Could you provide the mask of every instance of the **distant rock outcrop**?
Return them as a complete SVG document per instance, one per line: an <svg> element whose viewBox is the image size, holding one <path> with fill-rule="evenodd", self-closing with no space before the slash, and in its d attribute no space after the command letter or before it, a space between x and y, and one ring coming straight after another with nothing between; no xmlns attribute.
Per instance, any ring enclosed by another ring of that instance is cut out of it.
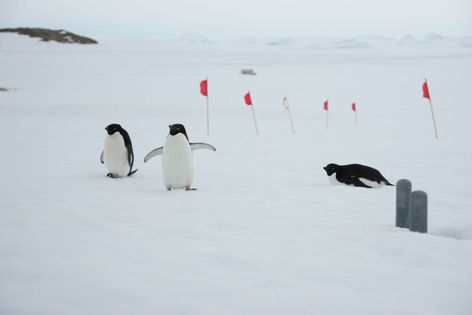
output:
<svg viewBox="0 0 472 315"><path fill-rule="evenodd" d="M40 38L41 40L46 42L51 41L55 41L61 43L67 43L90 44L95 44L99 43L96 40L86 37L75 34L61 29L59 30L53 30L41 28L4 28L0 30L0 32L8 32L17 33L23 35L27 35L34 38Z"/></svg>

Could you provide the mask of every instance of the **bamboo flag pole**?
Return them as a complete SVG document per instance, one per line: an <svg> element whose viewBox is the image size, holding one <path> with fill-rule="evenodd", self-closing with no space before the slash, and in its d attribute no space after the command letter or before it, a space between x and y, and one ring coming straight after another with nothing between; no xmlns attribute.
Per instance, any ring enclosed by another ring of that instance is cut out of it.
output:
<svg viewBox="0 0 472 315"><path fill-rule="evenodd" d="M245 104L251 107L254 121L256 133L256 135L259 135L259 133L256 116L250 93L250 91L249 91L245 94L244 98Z"/></svg>
<svg viewBox="0 0 472 315"><path fill-rule="evenodd" d="M201 81L200 84L200 93L204 96L206 97L206 105L207 131L207 136L211 135L210 134L210 130L209 113L209 106L208 87L208 76L206 79Z"/></svg>
<svg viewBox="0 0 472 315"><path fill-rule="evenodd" d="M210 134L210 127L209 110L209 98L208 93L207 93L206 92L206 107L207 123L207 136L211 135ZM208 92L208 77L206 78L207 86L207 91Z"/></svg>
<svg viewBox="0 0 472 315"><path fill-rule="evenodd" d="M286 110L287 110L291 126L292 133L295 133L294 125L292 116L290 108L288 102L288 98L286 97L284 97L282 103Z"/></svg>
<svg viewBox="0 0 472 315"><path fill-rule="evenodd" d="M326 114L326 128L328 131L329 127L329 113L327 109Z"/></svg>
<svg viewBox="0 0 472 315"><path fill-rule="evenodd" d="M423 86L423 97L428 99L429 100L430 108L432 116L433 123L435 134L436 139L438 139L437 127L436 124L435 117L433 109L432 102L430 95L428 86L427 81L426 77Z"/></svg>
<svg viewBox="0 0 472 315"><path fill-rule="evenodd" d="M295 133L294 125L292 116L291 111L290 107L289 109L288 107L288 113L291 125L292 134L293 133Z"/></svg>
<svg viewBox="0 0 472 315"><path fill-rule="evenodd" d="M355 102L353 102L352 105L352 110L354 113L355 118L355 122L356 126L358 124L357 113L357 107Z"/></svg>
<svg viewBox="0 0 472 315"><path fill-rule="evenodd" d="M258 124L257 126L257 121L255 113L254 107L252 104L251 107L253 115L254 123L255 123L256 135L259 135Z"/></svg>
<svg viewBox="0 0 472 315"><path fill-rule="evenodd" d="M326 100L323 105L323 108L326 112L326 129L328 129L329 125L329 116L328 111L329 113L328 106L328 100Z"/></svg>

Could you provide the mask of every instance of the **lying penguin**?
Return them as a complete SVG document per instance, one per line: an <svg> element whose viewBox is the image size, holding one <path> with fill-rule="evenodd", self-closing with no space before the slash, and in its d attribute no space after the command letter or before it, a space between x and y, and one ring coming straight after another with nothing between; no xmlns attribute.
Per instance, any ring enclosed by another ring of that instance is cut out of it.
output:
<svg viewBox="0 0 472 315"><path fill-rule="evenodd" d="M163 146L150 151L144 158L144 162L146 162L157 155L162 155L162 168L164 184L167 190L178 189L192 190L191 185L193 181L194 171L193 150L202 149L206 149L216 151L215 147L209 144L203 143L190 143L184 126L181 124L169 125L169 133Z"/></svg>
<svg viewBox="0 0 472 315"><path fill-rule="evenodd" d="M108 177L115 178L130 176L138 170L132 170L134 161L134 155L130 137L126 130L122 128L119 124L111 124L106 127L107 135L105 139L104 148L101 154L100 159L101 163L105 165L109 173L107 175Z"/></svg>
<svg viewBox="0 0 472 315"><path fill-rule="evenodd" d="M323 168L329 177L330 182L334 185L341 184L348 185L352 185L357 187L372 188L379 188L385 186L394 186L377 170L371 167L358 164L341 165L333 164L329 164Z"/></svg>

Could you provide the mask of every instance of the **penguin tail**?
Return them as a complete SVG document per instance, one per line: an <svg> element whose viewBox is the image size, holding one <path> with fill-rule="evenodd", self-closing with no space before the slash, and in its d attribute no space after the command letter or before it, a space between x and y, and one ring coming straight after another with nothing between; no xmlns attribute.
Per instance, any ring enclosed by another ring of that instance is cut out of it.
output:
<svg viewBox="0 0 472 315"><path fill-rule="evenodd" d="M386 186L394 186L396 185L389 183L391 182L386 181L385 185L386 183Z"/></svg>
<svg viewBox="0 0 472 315"><path fill-rule="evenodd" d="M128 172L130 173L126 176L131 176L132 175L138 171L138 169L135 169L135 170Z"/></svg>

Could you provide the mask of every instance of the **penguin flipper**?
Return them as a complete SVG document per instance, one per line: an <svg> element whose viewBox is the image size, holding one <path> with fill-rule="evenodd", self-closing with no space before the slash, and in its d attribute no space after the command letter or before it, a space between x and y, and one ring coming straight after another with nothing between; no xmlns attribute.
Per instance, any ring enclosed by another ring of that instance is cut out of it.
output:
<svg viewBox="0 0 472 315"><path fill-rule="evenodd" d="M151 151L145 156L144 161L145 162L146 162L150 159L154 157L155 156L164 154L163 153L163 147L159 147Z"/></svg>
<svg viewBox="0 0 472 315"><path fill-rule="evenodd" d="M190 143L190 146L192 150L204 149L213 150L211 151L216 151L216 148L213 146L209 144L205 143L200 143L200 142L198 143Z"/></svg>
<svg viewBox="0 0 472 315"><path fill-rule="evenodd" d="M131 143L127 144L129 145L126 145L128 156L128 163L130 167L130 173L128 175L129 177L132 173L131 172L133 167L134 161L134 155Z"/></svg>
<svg viewBox="0 0 472 315"><path fill-rule="evenodd" d="M100 156L100 161L103 165L104 163L104 152L103 150Z"/></svg>
<svg viewBox="0 0 472 315"><path fill-rule="evenodd" d="M134 170L129 172L127 176L131 176L132 175L138 171L138 169L136 169Z"/></svg>

